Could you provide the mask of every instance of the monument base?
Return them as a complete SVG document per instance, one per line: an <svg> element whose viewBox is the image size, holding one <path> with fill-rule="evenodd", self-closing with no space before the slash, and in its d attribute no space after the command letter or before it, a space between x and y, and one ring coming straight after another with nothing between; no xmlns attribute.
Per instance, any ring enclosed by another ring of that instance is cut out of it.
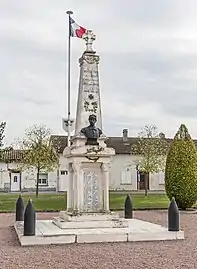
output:
<svg viewBox="0 0 197 269"><path fill-rule="evenodd" d="M124 242L147 241L156 241L184 239L184 231L174 232L169 232L168 229L159 225L136 219L128 219L128 228L100 228L72 229L74 228L66 229L62 229L55 225L52 220L36 220L36 236L24 236L23 233L24 226L24 222L15 222L14 227L21 245L23 246L44 245L55 245L77 243L92 243L115 242Z"/></svg>
<svg viewBox="0 0 197 269"><path fill-rule="evenodd" d="M127 220L123 218L119 218L119 214L109 212L108 214L106 213L86 213L75 215L72 214L72 213L61 211L59 217L55 217L53 220L53 223L62 229L87 229L98 228L96 229L105 228L128 228L129 226L128 222Z"/></svg>

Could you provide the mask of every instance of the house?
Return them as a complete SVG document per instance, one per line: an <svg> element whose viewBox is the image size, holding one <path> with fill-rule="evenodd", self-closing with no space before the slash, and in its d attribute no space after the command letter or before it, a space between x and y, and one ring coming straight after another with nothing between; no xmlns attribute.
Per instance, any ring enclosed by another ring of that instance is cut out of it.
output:
<svg viewBox="0 0 197 269"><path fill-rule="evenodd" d="M29 169L23 170L22 167L23 167L22 158L23 152L20 150L11 150L3 151L2 161L0 161L0 192L16 192L35 191L36 181L36 170L32 168L33 169ZM48 174L44 171L41 171L39 181L39 189L42 191L56 191L57 187L57 171L52 172Z"/></svg>
<svg viewBox="0 0 197 269"><path fill-rule="evenodd" d="M106 142L107 146L115 149L116 155L112 157L111 162L110 187L111 190L141 190L145 189L145 185L144 174L139 172L134 162L141 157L138 155L133 155L131 151L131 146L137 142L137 138L133 137L129 137L127 129L123 129L123 137L109 137ZM36 169L29 169L23 170L22 157L23 152L20 150L9 150L4 152L3 161L0 162L0 191L20 192L21 191L35 191L36 185ZM39 181L39 191L57 191L59 192L66 191L68 187L68 173L65 159L63 156L63 151L67 145L67 137L59 135L51 135L51 142L59 156L59 169L52 172L41 171ZM156 174L150 174L148 181L148 190L164 190L164 173L161 172ZM169 143L172 140L168 139Z"/></svg>

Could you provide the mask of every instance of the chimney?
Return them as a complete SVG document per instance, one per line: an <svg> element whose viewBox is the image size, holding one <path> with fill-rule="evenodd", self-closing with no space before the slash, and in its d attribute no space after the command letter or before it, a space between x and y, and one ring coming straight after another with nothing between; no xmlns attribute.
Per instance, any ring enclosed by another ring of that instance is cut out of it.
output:
<svg viewBox="0 0 197 269"><path fill-rule="evenodd" d="M160 134L159 132L159 136L161 139L165 139L165 134L161 132Z"/></svg>
<svg viewBox="0 0 197 269"><path fill-rule="evenodd" d="M128 140L128 129L123 129L123 142L127 142Z"/></svg>

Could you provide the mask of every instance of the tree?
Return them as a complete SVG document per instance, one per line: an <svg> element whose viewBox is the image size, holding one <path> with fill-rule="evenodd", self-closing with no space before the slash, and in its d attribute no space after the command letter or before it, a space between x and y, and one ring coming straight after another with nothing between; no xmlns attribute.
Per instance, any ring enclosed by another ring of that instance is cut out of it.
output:
<svg viewBox="0 0 197 269"><path fill-rule="evenodd" d="M3 148L4 144L3 145L3 141L5 137L4 133L6 125L6 122L1 122L0 125L0 160L2 161L6 161L6 154L4 153L8 152L6 151L10 149L10 147Z"/></svg>
<svg viewBox="0 0 197 269"><path fill-rule="evenodd" d="M164 171L167 152L169 147L164 135L162 133L158 133L157 127L153 125L148 126L147 124L138 135L137 141L136 142L132 147L132 153L135 154L140 155L140 159L136 161L136 165L138 166L140 171L144 173L145 181L145 196L147 196L148 190L148 182L149 174L152 173L157 173L161 171Z"/></svg>
<svg viewBox="0 0 197 269"><path fill-rule="evenodd" d="M179 208L182 209L190 208L197 200L197 151L194 142L193 142L186 126L182 124L176 134L170 148L169 152L167 156L165 172L165 187L167 195L171 200L173 196L174 197Z"/></svg>
<svg viewBox="0 0 197 269"><path fill-rule="evenodd" d="M24 139L21 141L21 145L23 150L23 159L24 167L27 168L32 168L32 167L36 168L37 172L36 183L36 196L38 196L39 184L39 177L41 170L44 170L48 172L53 171L57 166L58 168L58 161L59 163L58 157L55 151L50 142L50 129L49 129L44 126L40 126L34 125L34 126L26 130Z"/></svg>
<svg viewBox="0 0 197 269"><path fill-rule="evenodd" d="M4 147L3 146L3 140L5 137L4 133L6 125L6 122L1 122L0 125L0 148Z"/></svg>

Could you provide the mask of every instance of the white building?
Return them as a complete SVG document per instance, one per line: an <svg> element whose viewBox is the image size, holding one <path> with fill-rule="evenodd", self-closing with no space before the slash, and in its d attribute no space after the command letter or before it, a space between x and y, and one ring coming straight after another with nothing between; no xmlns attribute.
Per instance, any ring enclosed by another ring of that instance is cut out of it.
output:
<svg viewBox="0 0 197 269"><path fill-rule="evenodd" d="M144 175L136 170L136 166L134 164L134 160L137 160L140 156L133 155L131 152L131 145L136 142L136 138L128 137L124 129L124 133L123 137L110 137L106 142L108 146L114 148L116 152L116 155L112 157L111 169L110 186L110 190L142 190L145 188ZM29 191L35 191L36 185L36 170L34 169L23 170L21 161L22 152L19 150L13 150L5 153L7 157L3 157L8 161L4 162L0 162L0 191L12 192ZM68 172L66 166L65 159L63 156L63 151L67 144L67 136L60 136L52 135L51 140L59 155L59 162L60 164L59 169L48 173L43 170L40 174L39 191L57 191L59 192L67 190L68 182ZM164 190L164 173L160 172L160 173L149 175L148 188L150 190Z"/></svg>
<svg viewBox="0 0 197 269"><path fill-rule="evenodd" d="M0 191L7 192L33 191L35 190L36 182L36 170L34 169L28 169L24 170L22 169L23 165L21 162L22 152L23 151L17 150L13 150L5 152L4 153L3 159L6 160L5 162L1 161L0 164ZM43 170L40 174L40 179L39 186L40 190L46 191L56 191L57 187L57 171L51 172L52 173L47 173Z"/></svg>

